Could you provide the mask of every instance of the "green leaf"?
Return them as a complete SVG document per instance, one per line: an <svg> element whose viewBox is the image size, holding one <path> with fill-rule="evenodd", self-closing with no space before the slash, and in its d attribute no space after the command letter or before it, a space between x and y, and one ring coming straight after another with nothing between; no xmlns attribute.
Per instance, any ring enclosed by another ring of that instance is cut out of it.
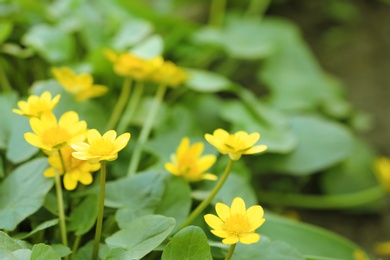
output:
<svg viewBox="0 0 390 260"><path fill-rule="evenodd" d="M18 234L13 237L17 237L19 239L24 239L31 236L36 233L40 231L44 230L50 227L57 225L59 220L57 219L53 219L44 222L40 224L35 228L33 230L26 234Z"/></svg>
<svg viewBox="0 0 390 260"><path fill-rule="evenodd" d="M11 22L7 21L1 21L0 24L0 45L6 40L11 33L12 31L13 24Z"/></svg>
<svg viewBox="0 0 390 260"><path fill-rule="evenodd" d="M59 260L61 259L57 252L55 251L54 250L51 246L40 243L33 246L30 260Z"/></svg>
<svg viewBox="0 0 390 260"><path fill-rule="evenodd" d="M53 184L53 179L49 179L43 176L43 172L47 166L47 158L40 158L28 162L20 166L8 176L0 186L0 219L2 220L0 223L0 228L11 230L15 229L19 223L39 209L43 205L45 196L51 188Z"/></svg>
<svg viewBox="0 0 390 260"><path fill-rule="evenodd" d="M354 259L353 254L358 250L365 254L358 246L344 238L336 234L321 228L311 225L287 219L276 215L266 210L265 216L266 222L260 228L258 232L268 237L273 241L278 240L285 242L298 250L301 254L306 255L317 256L340 259ZM363 255L368 259L370 258L366 255Z"/></svg>
<svg viewBox="0 0 390 260"><path fill-rule="evenodd" d="M137 219L132 222L125 228L115 233L106 239L106 242L109 247L114 248L120 247L127 250L129 259L140 259L153 250L165 240L174 228L175 224L175 219L157 215L149 215Z"/></svg>
<svg viewBox="0 0 390 260"><path fill-rule="evenodd" d="M187 87L195 91L210 93L230 89L231 82L223 76L216 73L211 72L202 70L192 69L185 69L191 75L186 83Z"/></svg>
<svg viewBox="0 0 390 260"><path fill-rule="evenodd" d="M291 118L292 129L298 139L298 145L296 149L290 153L286 155L265 154L260 157L258 161L262 166L265 169L277 172L288 173L294 175L308 175L332 166L346 159L351 153L353 145L353 137L347 128L340 124L317 116L296 116Z"/></svg>
<svg viewBox="0 0 390 260"><path fill-rule="evenodd" d="M27 33L22 39L23 44L34 49L46 60L51 63L59 63L68 61L72 57L74 50L74 45L73 38L67 33L63 31L59 28L51 26L44 24L38 24L31 28Z"/></svg>
<svg viewBox="0 0 390 260"><path fill-rule="evenodd" d="M61 244L55 244L51 245L51 246L57 254L61 257L63 257L71 254L72 252L70 248Z"/></svg>
<svg viewBox="0 0 390 260"><path fill-rule="evenodd" d="M0 259L5 260L17 260L16 256L11 252L5 249L0 248Z"/></svg>
<svg viewBox="0 0 390 260"><path fill-rule="evenodd" d="M162 37L158 35L151 35L141 42L134 47L131 51L134 54L145 59L149 59L162 55L163 51L164 43Z"/></svg>
<svg viewBox="0 0 390 260"><path fill-rule="evenodd" d="M180 226L184 222L188 216L191 208L192 203L191 194L191 189L188 183L183 180L183 179L172 176L169 176L165 181L165 191L163 195L161 200L156 209L155 214L162 215L175 218L176 222L176 227Z"/></svg>
<svg viewBox="0 0 390 260"><path fill-rule="evenodd" d="M212 259L210 251L210 247L206 236L204 232L201 228L194 226L189 226L180 231L173 237L164 250L162 256L161 260L174 260L179 259L196 260L200 259L205 260Z"/></svg>
<svg viewBox="0 0 390 260"><path fill-rule="evenodd" d="M267 236L261 236L260 240L258 243L246 245L238 243L232 258L236 260L258 259L267 260L281 260L279 259L288 260L304 260L305 258L297 249L284 242L280 241L271 241Z"/></svg>
<svg viewBox="0 0 390 260"><path fill-rule="evenodd" d="M5 233L6 232L0 231L0 249L4 249L10 251L14 251L19 249L23 249L23 247L12 238Z"/></svg>
<svg viewBox="0 0 390 260"><path fill-rule="evenodd" d="M120 208L117 212L116 217L119 227L123 228L130 222L138 217L146 215L153 214L160 201L164 191L164 183L161 175L156 172L151 171L144 173L140 173L134 176L122 178L112 182L107 183L106 188L105 205L109 207Z"/></svg>
<svg viewBox="0 0 390 260"><path fill-rule="evenodd" d="M119 31L112 40L112 46L116 49L120 50L124 50L130 47L144 39L147 35L151 33L153 29L151 24L148 21L131 19L133 20L125 22L121 27Z"/></svg>
<svg viewBox="0 0 390 260"><path fill-rule="evenodd" d="M97 217L98 211L98 197L96 194L92 194L83 200L77 207L73 209L69 218L68 231L75 231L76 236L80 236L88 232L94 225Z"/></svg>
<svg viewBox="0 0 390 260"><path fill-rule="evenodd" d="M31 257L31 252L33 252L29 249L19 249L14 251L11 253L15 256L17 260L23 260L30 259ZM2 258L0 257L0 259L4 259Z"/></svg>
<svg viewBox="0 0 390 260"><path fill-rule="evenodd" d="M9 136L9 141L7 146L8 148L6 152L6 156L8 160L15 164L20 163L30 158L40 150L36 147L31 145L25 140L24 135L27 132L31 132L31 128L28 119L23 116L18 115L14 114L12 118L11 130Z"/></svg>

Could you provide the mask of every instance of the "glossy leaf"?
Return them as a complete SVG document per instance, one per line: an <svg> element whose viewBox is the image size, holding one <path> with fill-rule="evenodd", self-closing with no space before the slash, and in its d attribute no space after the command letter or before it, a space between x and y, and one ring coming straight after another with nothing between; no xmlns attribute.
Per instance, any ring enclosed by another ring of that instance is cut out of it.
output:
<svg viewBox="0 0 390 260"><path fill-rule="evenodd" d="M139 42L152 32L152 27L150 23L146 21L140 20L130 20L122 25L119 31L112 40L112 44L114 48L120 50L124 50L130 47Z"/></svg>
<svg viewBox="0 0 390 260"><path fill-rule="evenodd" d="M29 233L25 234L18 234L15 236L13 237L17 237L19 239L24 239L29 237L38 232L46 229L53 226L57 225L59 221L58 219L53 219L44 222L40 224L31 231Z"/></svg>
<svg viewBox="0 0 390 260"><path fill-rule="evenodd" d="M11 130L11 126L14 118L19 115L14 114L12 111L13 108L17 108L17 103L18 97L16 93L17 92L6 92L0 94L0 109L3 113L0 113L0 119L2 123L0 125L0 148L5 149L7 148L8 141Z"/></svg>
<svg viewBox="0 0 390 260"><path fill-rule="evenodd" d="M363 255L369 259L357 245L338 235L324 229L300 222L290 220L276 215L270 212L266 211L265 215L266 223L257 231L274 241L279 240L284 242L296 248L300 253L304 255L324 257L340 259L354 259L353 256L357 249L358 250L362 251Z"/></svg>
<svg viewBox="0 0 390 260"><path fill-rule="evenodd" d="M76 236L80 236L88 232L94 225L97 217L98 209L98 197L96 194L92 194L83 200L77 207L73 209L69 217L68 231L75 231Z"/></svg>
<svg viewBox="0 0 390 260"><path fill-rule="evenodd" d="M11 230L15 229L19 223L39 209L43 205L45 196L51 188L53 184L53 179L50 179L43 176L43 172L47 166L47 161L46 157L41 159L36 159L28 162L19 167L6 178L3 183L0 184L0 219L2 220L0 223L0 228Z"/></svg>
<svg viewBox="0 0 390 260"><path fill-rule="evenodd" d="M228 90L231 83L228 79L219 74L207 71L200 70L194 69L187 69L187 72L191 75L186 83L187 87L195 91L210 93L224 90Z"/></svg>
<svg viewBox="0 0 390 260"><path fill-rule="evenodd" d="M1 231L0 232L0 249L3 249L9 251L14 251L19 249L23 249L23 247L7 234L5 232Z"/></svg>
<svg viewBox="0 0 390 260"><path fill-rule="evenodd" d="M41 244L35 244L32 249L30 260L59 260L61 259L57 252L55 251L54 250L51 246L40 243Z"/></svg>
<svg viewBox="0 0 390 260"><path fill-rule="evenodd" d="M153 35L148 37L133 48L132 48L131 52L136 55L143 58L148 59L154 58L154 57L162 55L163 51L164 43L162 38L158 35Z"/></svg>
<svg viewBox="0 0 390 260"><path fill-rule="evenodd" d="M113 249L118 247L126 250L127 252L128 259L140 259L153 250L164 241L172 231L175 225L175 219L157 215L149 215L136 219L127 226L106 239L107 245Z"/></svg>
<svg viewBox="0 0 390 260"><path fill-rule="evenodd" d="M201 228L194 226L189 226L180 231L173 237L165 248L162 255L161 260L172 260L179 259L196 260L200 259L205 260L213 259L210 252L210 247L206 236L204 232Z"/></svg>

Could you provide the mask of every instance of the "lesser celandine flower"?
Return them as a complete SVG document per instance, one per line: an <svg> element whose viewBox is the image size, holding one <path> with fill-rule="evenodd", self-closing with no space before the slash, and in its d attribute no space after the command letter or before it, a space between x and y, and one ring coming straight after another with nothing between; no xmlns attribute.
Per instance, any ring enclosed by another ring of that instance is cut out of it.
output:
<svg viewBox="0 0 390 260"><path fill-rule="evenodd" d="M222 203L216 203L216 211L218 216L210 214L205 215L204 218L207 224L212 228L211 232L217 236L223 238L222 243L227 244L235 244L239 242L246 244L252 244L258 242L260 238L259 234L255 233L255 230L261 226L265 222L263 209L261 206L257 205L251 207L246 210L245 203L241 197L236 197L233 201L230 207Z"/></svg>
<svg viewBox="0 0 390 260"><path fill-rule="evenodd" d="M24 134L26 141L32 145L42 149L49 152L71 144L69 143L84 141L87 127L86 121L79 121L79 117L77 113L73 111L70 111L63 114L60 118L58 122L54 114L49 112L42 114L41 118L30 118L30 124L32 129L34 133L29 132Z"/></svg>
<svg viewBox="0 0 390 260"><path fill-rule="evenodd" d="M91 98L98 97L106 93L108 89L106 86L93 84L93 78L90 74L86 73L77 74L67 67L62 67L60 68L52 68L52 72L56 79L63 87L66 91L75 96L75 99L80 102L84 101Z"/></svg>
<svg viewBox="0 0 390 260"><path fill-rule="evenodd" d="M76 151L69 146L67 146L61 149L62 156L62 162L58 153L49 156L48 161L51 167L44 171L44 176L49 177L55 177L56 172L62 174L64 173L63 181L65 189L70 190L74 190L77 186L78 182L87 185L91 184L93 180L91 172L96 171L100 169L100 163L96 164L91 164L86 161L81 160L77 159L72 156L72 152Z"/></svg>
<svg viewBox="0 0 390 260"><path fill-rule="evenodd" d="M375 172L378 179L382 186L388 191L390 191L390 159L385 157L380 157L376 159L374 163Z"/></svg>
<svg viewBox="0 0 390 260"><path fill-rule="evenodd" d="M124 53L118 54L111 50L106 49L105 52L106 57L113 63L113 67L116 74L120 76L127 77L137 80L143 81L148 79L149 75L157 68L162 65L163 61L162 57L157 57L149 60L139 57L131 53Z"/></svg>
<svg viewBox="0 0 390 260"><path fill-rule="evenodd" d="M48 91L46 91L41 94L41 96L34 95L30 95L27 100L28 101L19 101L17 104L19 108L11 110L15 113L29 117L37 117L39 118L43 113L52 111L57 104L60 98L60 95L56 95L53 99L51 93Z"/></svg>
<svg viewBox="0 0 390 260"><path fill-rule="evenodd" d="M176 87L184 83L188 78L188 74L181 68L180 68L173 63L169 61L165 61L159 68L155 70L151 76L152 80L158 84L164 85L175 88Z"/></svg>
<svg viewBox="0 0 390 260"><path fill-rule="evenodd" d="M180 176L189 181L199 181L202 179L212 180L216 180L217 176L213 174L207 173L203 173L207 170L214 164L216 160L216 156L210 155L201 156L204 148L204 143L200 142L190 145L190 141L188 137L182 138L182 141L177 149L176 154L172 154L171 159L173 161L165 164L165 169L171 173L176 176Z"/></svg>
<svg viewBox="0 0 390 260"><path fill-rule="evenodd" d="M118 153L121 150L125 147L130 139L130 133L125 133L121 135L117 138L117 134L116 131L112 130L107 131L102 137L96 129L92 129L88 131L87 136L88 143L82 142L75 143L70 146L77 151L71 154L76 158L82 160L86 160L93 164L103 160L107 161L111 161L117 159Z"/></svg>
<svg viewBox="0 0 390 260"><path fill-rule="evenodd" d="M220 153L224 154L228 154L231 160L239 160L243 154L254 154L262 152L267 149L267 145L255 145L260 138L260 134L256 132L249 134L243 131L239 131L233 134L231 134L226 131L222 129L216 129L213 133L213 135L209 134L205 134L205 138L209 143L217 148Z"/></svg>

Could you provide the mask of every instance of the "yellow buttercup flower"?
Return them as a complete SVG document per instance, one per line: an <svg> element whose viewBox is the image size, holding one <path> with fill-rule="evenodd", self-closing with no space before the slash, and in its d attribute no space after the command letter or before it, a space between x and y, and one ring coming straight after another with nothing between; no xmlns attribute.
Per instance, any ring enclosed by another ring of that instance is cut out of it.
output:
<svg viewBox="0 0 390 260"><path fill-rule="evenodd" d="M65 189L70 190L74 190L77 186L78 182L87 185L91 184L93 180L91 172L96 171L100 169L100 163L96 164L91 164L86 161L77 159L72 156L72 152L76 151L69 146L65 146L67 147L61 148L61 154L63 159L64 167L58 153L54 153L54 154L48 157L48 161L51 167L44 171L44 177L55 177L56 171L60 174L64 174L63 182ZM63 168L63 167L65 168L65 173Z"/></svg>
<svg viewBox="0 0 390 260"><path fill-rule="evenodd" d="M121 135L116 139L117 135L116 131L112 130L107 131L102 137L96 129L92 129L88 131L87 136L88 143L83 142L75 143L70 146L77 151L71 154L76 158L82 160L86 160L90 163L94 164L100 161L104 160L111 161L117 159L118 153L121 150L126 146L131 137L130 133L125 133Z"/></svg>
<svg viewBox="0 0 390 260"><path fill-rule="evenodd" d="M216 211L218 216L211 214L206 214L204 218L207 224L212 228L211 232L217 236L223 238L222 243L227 244L235 244L239 242L246 244L252 244L258 242L261 236L254 231L261 226L265 222L263 209L261 206L257 205L251 207L246 210L245 203L241 197L236 197L233 201L230 208L226 205L222 203L216 203Z"/></svg>
<svg viewBox="0 0 390 260"><path fill-rule="evenodd" d="M137 80L141 81L148 80L151 73L163 64L163 59L160 57L158 57L148 60L141 58L131 53L124 53L118 54L111 50L105 50L105 54L108 59L113 63L115 73L120 76L127 77Z"/></svg>
<svg viewBox="0 0 390 260"><path fill-rule="evenodd" d="M75 99L80 102L84 101L88 99L101 96L109 90L106 86L93 84L93 78L90 74L84 73L79 74L75 74L72 70L67 67L62 67L60 68L52 68L52 72L56 79L63 87L66 91L75 96Z"/></svg>
<svg viewBox="0 0 390 260"><path fill-rule="evenodd" d="M387 242L381 242L376 244L374 250L377 253L375 254L382 255L390 255L390 241L385 241Z"/></svg>
<svg viewBox="0 0 390 260"><path fill-rule="evenodd" d="M196 143L190 146L190 141L188 137L182 138L182 141L177 149L176 154L172 154L171 158L172 162L165 163L165 169L171 173L176 176L180 176L184 178L189 181L199 181L203 179L212 180L216 180L217 176L213 174L207 173L203 173L208 169L214 164L216 160L216 156L210 155L201 156L205 145L201 142Z"/></svg>
<svg viewBox="0 0 390 260"><path fill-rule="evenodd" d="M385 157L380 157L376 159L374 163L374 169L377 177L382 186L388 191L390 191L390 159Z"/></svg>
<svg viewBox="0 0 390 260"><path fill-rule="evenodd" d="M260 138L260 134L256 132L249 134L243 131L239 131L233 134L229 134L229 133L222 129L218 129L213 132L213 135L209 134L205 134L205 138L209 143L217 148L220 153L224 154L228 154L231 160L239 160L243 154L254 154L262 152L267 149L267 145L258 145L254 146Z"/></svg>
<svg viewBox="0 0 390 260"><path fill-rule="evenodd" d="M85 140L87 125L85 121L80 121L77 113L73 111L70 111L63 114L57 123L56 117L50 112L42 114L41 118L30 118L30 124L32 129L34 133L29 132L24 134L26 141L32 145L42 149L46 151L50 152L56 149L69 145L74 142L80 142Z"/></svg>
<svg viewBox="0 0 390 260"><path fill-rule="evenodd" d="M43 113L52 111L57 104L58 104L60 97L60 95L56 95L53 99L50 92L46 91L41 94L41 96L34 95L30 95L27 100L28 101L19 101L17 104L19 108L20 109L13 109L12 111L17 114L22 115L29 117L37 117L39 118Z"/></svg>
<svg viewBox="0 0 390 260"><path fill-rule="evenodd" d="M177 66L173 63L169 61L165 61L151 76L153 81L161 85L163 85L171 87L176 87L184 83L188 78L188 74L182 69Z"/></svg>

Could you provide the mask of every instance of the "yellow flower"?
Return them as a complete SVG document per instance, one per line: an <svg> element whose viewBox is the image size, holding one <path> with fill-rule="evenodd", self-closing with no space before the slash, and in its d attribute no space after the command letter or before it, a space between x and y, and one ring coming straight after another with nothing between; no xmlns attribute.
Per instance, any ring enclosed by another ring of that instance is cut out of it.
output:
<svg viewBox="0 0 390 260"><path fill-rule="evenodd" d="M80 142L85 140L87 125L85 121L80 121L77 113L73 111L70 111L63 114L59 120L57 125L57 120L55 116L50 112L45 113L39 118L30 118L30 124L32 129L34 133L29 132L24 134L26 141L32 145L47 151L50 152L56 149L69 145L74 142Z"/></svg>
<svg viewBox="0 0 390 260"><path fill-rule="evenodd" d="M108 59L113 63L115 73L121 76L130 78L141 81L147 80L152 72L163 64L163 60L160 56L149 60L143 59L131 53L123 53L118 55L114 51L110 50L105 50L105 54Z"/></svg>
<svg viewBox="0 0 390 260"><path fill-rule="evenodd" d="M171 158L172 162L165 163L165 169L171 173L176 176L181 176L189 181L199 181L202 179L212 180L216 180L217 176L213 174L207 173L203 173L208 169L214 164L216 160L216 156L210 155L201 156L205 145L201 142L196 143L190 146L190 141L188 137L182 138L182 141L177 149L176 154L172 154Z"/></svg>
<svg viewBox="0 0 390 260"><path fill-rule="evenodd" d="M97 163L103 160L111 161L116 159L119 151L123 149L127 144L130 139L130 133L125 133L121 135L116 139L117 135L116 131L112 130L107 131L102 137L96 129L92 129L88 131L87 136L88 143L83 142L75 143L70 146L77 151L71 154L76 158L82 160L86 160L93 164Z"/></svg>
<svg viewBox="0 0 390 260"><path fill-rule="evenodd" d="M377 243L375 246L374 251L377 253L375 254L382 255L390 255L390 241L386 241L386 242Z"/></svg>
<svg viewBox="0 0 390 260"><path fill-rule="evenodd" d="M60 68L52 68L52 72L56 79L64 88L68 92L75 96L76 100L80 102L84 101L88 99L100 96L106 93L108 89L106 86L100 85L93 85L93 79L91 75L86 73L76 74L70 69L66 67Z"/></svg>
<svg viewBox="0 0 390 260"><path fill-rule="evenodd" d="M91 184L93 180L91 172L96 171L100 169L100 164L91 164L86 161L76 159L72 155L73 149L69 146L65 146L67 147L61 148L61 154L64 162L65 172L63 180L65 189L70 190L74 190L77 186L78 182L87 185ZM62 163L58 153L54 153L53 155L49 156L48 161L51 167L44 171L44 177L54 177L56 172L62 175L64 171Z"/></svg>
<svg viewBox="0 0 390 260"><path fill-rule="evenodd" d="M238 242L245 244L252 244L258 242L260 238L259 234L255 233L255 230L261 226L265 222L263 208L258 205L253 206L246 210L245 203L242 198L236 197L233 201L230 208L226 205L222 203L216 203L216 211L218 215L206 214L204 218L207 224L212 228L211 232L217 236L223 238L222 243L227 244L235 244Z"/></svg>
<svg viewBox="0 0 390 260"><path fill-rule="evenodd" d="M182 69L177 66L173 63L169 61L165 61L162 65L162 66L157 69L151 76L153 81L159 84L172 87L176 87L185 82L188 78L188 74Z"/></svg>
<svg viewBox="0 0 390 260"><path fill-rule="evenodd" d="M379 181L382 185L387 191L390 191L390 159L385 157L380 157L376 159L374 163L374 169L377 177Z"/></svg>
<svg viewBox="0 0 390 260"><path fill-rule="evenodd" d="M38 118L44 113L50 111L52 111L57 104L60 98L60 95L57 95L52 99L51 93L47 91L44 91L41 96L31 95L28 97L27 101L19 101L17 104L19 108L11 110L15 113L29 117L38 117Z"/></svg>
<svg viewBox="0 0 390 260"><path fill-rule="evenodd" d="M229 134L229 133L222 129L218 129L213 132L213 135L209 134L205 134L205 138L209 143L217 148L220 153L224 154L228 154L231 160L239 160L243 154L253 154L262 152L267 149L267 145L258 145L254 146L260 138L260 134L256 132L249 134L243 131L239 131L233 134Z"/></svg>

